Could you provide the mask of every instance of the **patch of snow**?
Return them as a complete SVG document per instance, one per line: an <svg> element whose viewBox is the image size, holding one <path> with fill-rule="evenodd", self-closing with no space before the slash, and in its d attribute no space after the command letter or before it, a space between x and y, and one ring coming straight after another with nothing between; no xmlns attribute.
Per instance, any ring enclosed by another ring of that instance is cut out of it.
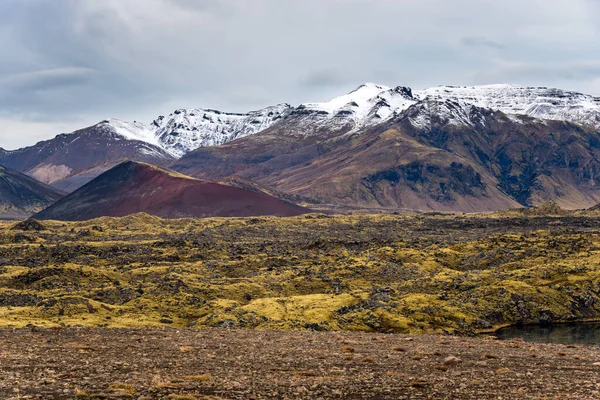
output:
<svg viewBox="0 0 600 400"><path fill-rule="evenodd" d="M416 102L410 89L404 87L390 88L385 86L373 84L365 84L347 94L322 103L305 103L294 109L293 114L297 116L291 129L285 129L286 134L305 136L313 135L323 132L343 130L347 134L353 134L363 128L376 125L387 121Z"/></svg>
<svg viewBox="0 0 600 400"><path fill-rule="evenodd" d="M152 157L158 158L162 158L164 159L168 157L163 153L159 151L155 148L144 146L143 146L138 149L137 150L138 153Z"/></svg>
<svg viewBox="0 0 600 400"><path fill-rule="evenodd" d="M300 108L308 110L321 111L334 115L342 111L348 111L354 113L357 119L364 118L369 112L372 106L372 99L376 97L383 92L391 89L388 87L371 83L368 83L361 86L349 93L335 98L326 102L316 103L306 103L301 105Z"/></svg>
<svg viewBox="0 0 600 400"><path fill-rule="evenodd" d="M543 87L527 87L515 85L499 85L472 86L468 87L443 86L415 91L414 96L422 100L428 96L440 100L459 100L481 107L501 111L507 114L525 115L536 118L547 120L563 120L585 125L600 129L600 98L575 92Z"/></svg>
<svg viewBox="0 0 600 400"><path fill-rule="evenodd" d="M522 119L518 116L514 114L506 114L507 118L512 122L514 123L523 125L524 123Z"/></svg>
<svg viewBox="0 0 600 400"><path fill-rule="evenodd" d="M476 127L476 125L484 125L483 119L477 108L471 104L462 101L446 100L442 100L430 97L427 97L407 110L409 122L415 127L422 130L431 130L435 124L447 124L457 126L467 126Z"/></svg>
<svg viewBox="0 0 600 400"><path fill-rule="evenodd" d="M153 122L152 126L155 130L155 137L161 146L175 156L180 157L186 153L200 147L221 145L230 141L256 133L266 129L289 113L292 107L286 103L243 114L227 113L209 109L183 109L177 110L167 117L161 116Z"/></svg>
<svg viewBox="0 0 600 400"><path fill-rule="evenodd" d="M102 124L113 131L120 136L128 140L135 140L149 143L160 147L160 144L155 135L155 130L142 123L136 122L131 123L116 119L108 119L100 124Z"/></svg>
<svg viewBox="0 0 600 400"><path fill-rule="evenodd" d="M370 101L372 105L368 116L370 117L361 125L368 125L374 122L375 123L384 122L392 118L396 115L413 105L418 101L412 97L412 92L409 88L403 87L399 87L387 90L381 93Z"/></svg>

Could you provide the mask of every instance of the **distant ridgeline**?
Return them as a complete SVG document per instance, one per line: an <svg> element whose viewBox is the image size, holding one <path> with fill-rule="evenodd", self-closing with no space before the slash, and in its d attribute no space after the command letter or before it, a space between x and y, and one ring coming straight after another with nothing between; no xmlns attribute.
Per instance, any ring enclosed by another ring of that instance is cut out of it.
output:
<svg viewBox="0 0 600 400"><path fill-rule="evenodd" d="M325 102L296 105L281 104L246 113L230 113L209 109L182 109L158 118L150 126L110 119L80 130L13 151L0 150L0 164L29 176L60 191L73 192L125 160L151 164L203 180L229 183L238 188L308 207L336 211L403 211L482 212L536 206L552 201L564 209L575 210L595 206L600 200L600 116L600 98L556 89L502 85L463 87L442 86L423 90L366 84L349 93ZM38 194L24 193L25 205L7 195L3 202L3 216L29 215L56 201L59 191L44 200ZM206 209L200 215L248 215ZM12 186L7 192L21 190Z"/></svg>

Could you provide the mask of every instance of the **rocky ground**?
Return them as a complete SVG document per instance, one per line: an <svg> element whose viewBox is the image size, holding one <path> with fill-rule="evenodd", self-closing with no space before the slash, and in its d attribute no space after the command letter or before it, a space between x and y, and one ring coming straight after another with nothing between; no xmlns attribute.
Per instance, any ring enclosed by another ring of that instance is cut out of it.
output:
<svg viewBox="0 0 600 400"><path fill-rule="evenodd" d="M137 329L68 328L0 329L0 399L108 399L113 398L152 399L257 399L262 398L301 399L305 398L346 399L600 399L600 347L531 344L521 341L500 341L489 338L469 338L439 335L397 335L362 333L250 330L149 328Z"/></svg>

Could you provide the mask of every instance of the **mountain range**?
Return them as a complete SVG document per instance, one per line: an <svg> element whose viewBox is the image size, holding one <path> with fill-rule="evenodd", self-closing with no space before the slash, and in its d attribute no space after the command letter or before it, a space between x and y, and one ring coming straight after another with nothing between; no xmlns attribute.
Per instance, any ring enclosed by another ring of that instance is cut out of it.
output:
<svg viewBox="0 0 600 400"><path fill-rule="evenodd" d="M497 85L464 87L446 86L417 90L401 86L393 88L375 84L365 84L349 93L325 102L296 105L281 104L243 114L196 108L177 110L166 117L160 116L149 125L109 119L96 125L13 151L0 150L0 163L67 192L72 192L126 159L165 167L202 180L234 182L318 208L447 211L484 211L537 205L552 199L564 208L582 208L594 205L600 200L597 180L600 164L600 98L579 93L550 88Z"/></svg>
<svg viewBox="0 0 600 400"><path fill-rule="evenodd" d="M105 120L93 126L76 131L70 134L61 134L52 139L40 142L32 146L12 151L0 151L0 164L20 171L42 182L68 192L73 191L103 172L128 159L159 165L167 165L175 160L171 154L156 144L144 140L145 129L143 125L135 123L129 124L114 120Z"/></svg>

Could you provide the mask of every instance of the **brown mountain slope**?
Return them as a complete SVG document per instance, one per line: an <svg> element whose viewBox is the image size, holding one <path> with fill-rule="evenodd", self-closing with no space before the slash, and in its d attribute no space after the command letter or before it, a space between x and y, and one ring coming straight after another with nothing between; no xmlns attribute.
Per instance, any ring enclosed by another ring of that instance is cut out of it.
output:
<svg viewBox="0 0 600 400"><path fill-rule="evenodd" d="M232 175L221 180L217 183L242 189L266 194L287 202L298 204L319 204L318 200L304 196L296 195L278 190L270 186L264 185L251 180L246 179L236 175Z"/></svg>
<svg viewBox="0 0 600 400"><path fill-rule="evenodd" d="M0 165L0 218L21 218L29 216L53 203L66 195L66 194L52 187L37 181L30 177L19 172Z"/></svg>
<svg viewBox="0 0 600 400"><path fill-rule="evenodd" d="M315 141L307 147L302 141L295 146L289 145L290 137L279 130L279 142L284 136L287 144L277 152L276 125L272 127L269 135L258 134L220 147L195 150L175 164L174 168L210 179L220 178L224 173L233 173L285 192L315 198L326 203L356 207L453 211L486 211L536 205L553 199L561 207L569 209L588 207L600 201L600 186L595 181L600 172L600 136L595 132L571 123L539 120L528 117L508 115L462 103L427 99L416 104L389 122L351 135L340 135ZM226 172L212 167L236 159L236 168Z"/></svg>
<svg viewBox="0 0 600 400"><path fill-rule="evenodd" d="M61 134L52 139L40 142L33 146L13 151L4 151L0 153L0 162L5 165L27 174L42 182L49 184L59 189L69 192L76 189L105 171L126 160L146 162L158 165L165 165L173 161L175 158L157 146L137 140L128 140L118 133L108 120L92 126L69 134Z"/></svg>
<svg viewBox="0 0 600 400"><path fill-rule="evenodd" d="M304 165L291 168L260 178L260 182L276 187L280 190L326 200L329 204L367 208L402 209L448 211L486 211L518 207L517 202L498 188L496 180L490 176L477 164L448 152L424 145L394 129L390 128L380 132L355 136L351 138L336 141L336 146L325 154ZM258 168L242 172L243 176L253 177Z"/></svg>
<svg viewBox="0 0 600 400"><path fill-rule="evenodd" d="M271 127L257 134L238 139L218 147L204 147L189 153L170 165L170 168L185 174L203 179L215 180L232 175L255 165L263 165L266 174L292 166L301 164L322 154L321 143L349 132L354 127L344 115L337 116L332 119L316 111L301 109L296 109L285 118Z"/></svg>
<svg viewBox="0 0 600 400"><path fill-rule="evenodd" d="M199 180L171 171L147 164L134 162L124 162L101 175L55 204L37 214L34 218L41 219L72 220L86 220L103 216L122 216L142 212L165 218L254 216L265 215L288 216L303 214L309 210L275 198L266 194Z"/></svg>

